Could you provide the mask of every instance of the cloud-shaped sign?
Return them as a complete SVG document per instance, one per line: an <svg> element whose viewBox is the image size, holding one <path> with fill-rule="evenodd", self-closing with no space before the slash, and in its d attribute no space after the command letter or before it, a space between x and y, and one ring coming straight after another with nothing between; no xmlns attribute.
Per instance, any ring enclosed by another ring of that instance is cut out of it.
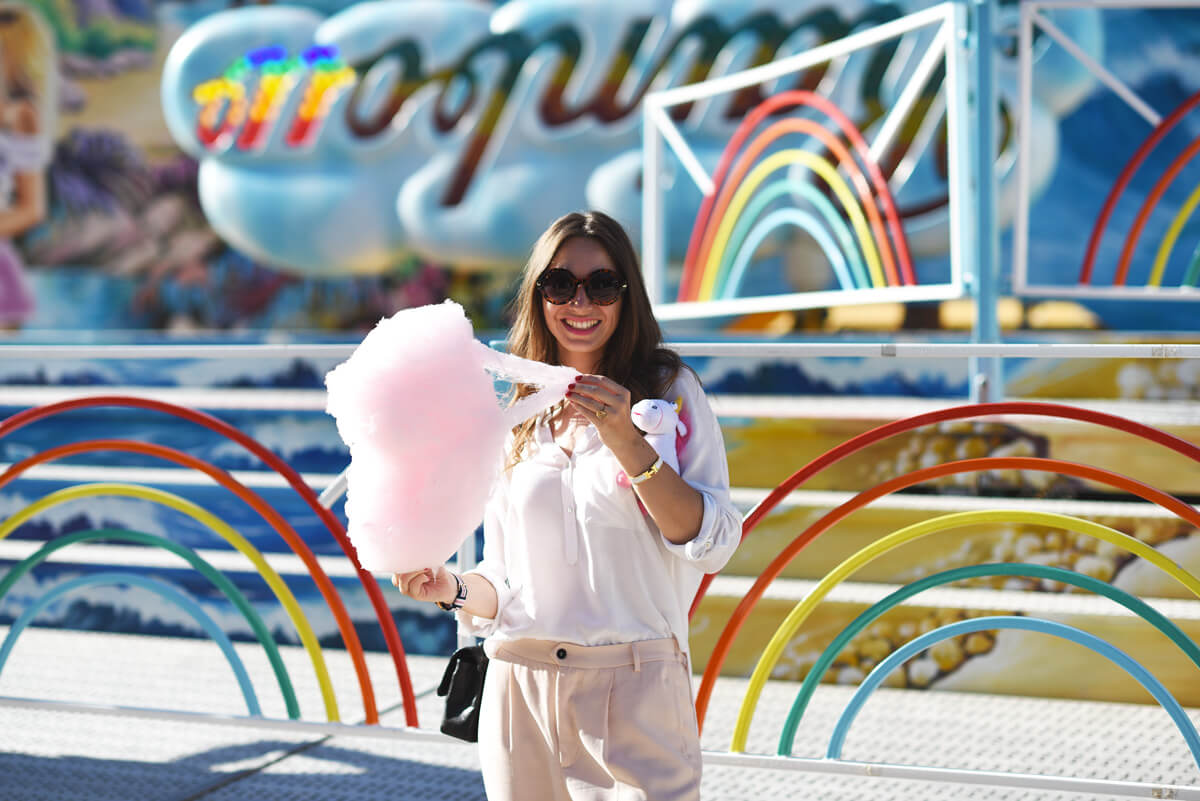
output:
<svg viewBox="0 0 1200 801"><path fill-rule="evenodd" d="M614 215L639 237L641 200L641 98L649 91L730 73L806 49L906 13L896 5L868 2L807 7L795 0L748 0L740 5L713 0L513 0L499 7L469 0L377 0L357 3L327 18L300 6L252 6L212 14L191 25L174 44L163 71L162 100L168 127L181 147L199 160L200 200L213 228L232 245L258 259L308 274L374 273L386 270L411 253L463 265L519 264L546 223L566 211L596 207ZM760 90L742 91L672 112L700 161L712 168L739 118L765 94L796 86L804 76L794 74ZM673 258L681 257L702 196L680 167L669 162L678 175L665 196L668 247ZM892 101L882 76L858 69L828 88L835 101L857 118ZM1060 101L1089 79L1061 72L1054 83L1039 82L1039 104L1061 114ZM943 231L944 212L924 220ZM940 234L927 249L944 248Z"/></svg>

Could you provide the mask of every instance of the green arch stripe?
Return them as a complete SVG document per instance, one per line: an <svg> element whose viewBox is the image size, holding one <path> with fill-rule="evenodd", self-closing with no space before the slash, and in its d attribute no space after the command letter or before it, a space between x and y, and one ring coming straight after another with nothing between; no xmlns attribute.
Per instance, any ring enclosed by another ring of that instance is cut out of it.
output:
<svg viewBox="0 0 1200 801"><path fill-rule="evenodd" d="M1180 286L1191 286L1195 287L1200 285L1200 245L1198 245L1192 254L1187 272Z"/></svg>
<svg viewBox="0 0 1200 801"><path fill-rule="evenodd" d="M251 627L267 655L280 687L290 719L298 719L300 715L294 689L278 648L261 617L245 596L228 578L190 548L158 535L121 529L100 529L73 533L46 543L36 552L14 565L0 582L0 601L20 578L45 561L55 552L75 543L102 539L127 541L164 549L181 557L212 582L240 611Z"/></svg>
<svg viewBox="0 0 1200 801"><path fill-rule="evenodd" d="M849 291L855 288L846 263L845 257L827 231L821 226L820 221L806 210L798 207L788 207L774 210L756 225L738 252L732 270L718 296L725 299L735 298L750 262L761 243L774 230L785 225L793 225L807 232L819 246L830 265L842 291Z"/></svg>
<svg viewBox="0 0 1200 801"><path fill-rule="evenodd" d="M251 716L262 717L261 711L247 672L226 634L197 603L172 585L138 574L116 571L110 571L82 576L58 585L43 595L20 615L10 628L0 648L0 673L20 635L38 613L60 596L88 586L124 583L152 591L174 604L187 613L199 624L220 648L232 668Z"/></svg>
<svg viewBox="0 0 1200 801"><path fill-rule="evenodd" d="M260 551L242 535L220 518L186 498L152 487L112 482L106 482L72 486L58 490L29 504L0 523L0 539L5 538L23 523L45 510L66 502L83 498L106 495L129 497L150 501L183 513L213 531L250 560L278 599L292 621L311 660L322 695L328 720L334 722L339 720L338 708L332 683L320 644L304 612L292 592L275 569L267 562Z"/></svg>
<svg viewBox="0 0 1200 801"><path fill-rule="evenodd" d="M1004 575L1037 577L1073 585L1107 597L1145 619L1179 646L1200 669L1200 648L1176 624L1140 599L1103 581L1058 567L1016 563L986 563L952 569L933 574L900 588L866 609L841 631L824 650L805 678L788 715L778 744L777 753L783 756L790 755L799 724L810 700L825 673L848 643L859 633L885 613L905 600L927 589L968 578Z"/></svg>
<svg viewBox="0 0 1200 801"><path fill-rule="evenodd" d="M1200 598L1200 579L1140 540L1116 530L1090 521L1056 513L1022 510L999 509L951 513L915 523L898 530L867 545L833 568L789 613L778 627L760 656L749 681L733 732L730 750L736 752L744 751L751 720L769 673L782 655L783 649L819 602L836 586L862 566L885 553L906 543L937 532L979 523L1025 523L1062 529L1104 540L1123 548L1153 564L1180 583L1195 595Z"/></svg>
<svg viewBox="0 0 1200 801"><path fill-rule="evenodd" d="M847 225L828 198L818 190L814 184L801 182L788 178L781 178L773 181L758 192L737 221L730 238L730 243L723 251L715 284L714 295L723 296L735 255L739 252L751 227L769 203L779 197L790 193L801 195L812 204L834 233L847 259L854 281L854 288L870 288L870 283L856 243Z"/></svg>

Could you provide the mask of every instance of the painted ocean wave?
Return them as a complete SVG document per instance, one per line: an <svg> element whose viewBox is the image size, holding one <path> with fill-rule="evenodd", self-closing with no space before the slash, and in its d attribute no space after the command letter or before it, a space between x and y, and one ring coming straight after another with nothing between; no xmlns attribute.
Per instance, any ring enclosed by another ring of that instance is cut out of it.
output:
<svg viewBox="0 0 1200 801"><path fill-rule="evenodd" d="M222 537L190 516L150 500L112 494L105 494L66 501L45 509L15 529L13 537L44 541L78 531L115 528L163 536L191 548L222 549L230 547ZM269 522L225 488L217 486L157 485L161 489L189 500L224 521L262 552L288 552L290 548ZM289 524L315 554L342 555L341 548L313 510L290 488L259 488L256 493ZM36 480L19 480L0 490L0 519L6 519L41 498L68 487L77 486L79 482ZM344 528L346 523L341 502L331 509ZM95 480L103 482L104 476L98 473Z"/></svg>
<svg viewBox="0 0 1200 801"><path fill-rule="evenodd" d="M230 440L197 424L162 413L135 409L96 408L74 410L27 425L0 440L0 460L12 462L67 442L112 438L129 439L171 447L212 463L226 470L249 470L266 468L256 456ZM348 464L348 452L337 433L333 419L322 411L222 410L213 415L257 442L301 473L338 473ZM168 466L161 459L120 451L105 451L102 455L84 454L60 460L64 463L159 467ZM0 406L0 417L15 413L18 408Z"/></svg>
<svg viewBox="0 0 1200 801"><path fill-rule="evenodd" d="M189 614L157 594L141 587L118 584L89 586L56 599L34 619L33 625L54 628L204 638L208 636ZM407 653L434 655L449 653L454 647L456 635L453 619L427 604L418 604L400 595L390 584L381 587ZM256 641L252 628L237 608L204 577L188 569L157 569L136 571L171 584L189 596L235 641ZM114 568L47 562L17 581L0 603L0 624L11 625L29 606L56 587L81 576L94 574ZM259 575L235 572L225 574L247 598L278 644L301 645L300 638L290 617ZM332 579L365 650L386 651L386 644L366 592L356 579ZM311 580L306 577L284 576L322 647L344 647L334 616ZM0 565L6 572L11 563Z"/></svg>

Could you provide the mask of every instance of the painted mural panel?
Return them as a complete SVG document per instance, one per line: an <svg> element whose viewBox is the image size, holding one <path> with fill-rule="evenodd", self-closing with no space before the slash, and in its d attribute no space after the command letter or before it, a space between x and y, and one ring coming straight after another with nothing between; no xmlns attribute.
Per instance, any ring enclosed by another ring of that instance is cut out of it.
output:
<svg viewBox="0 0 1200 801"><path fill-rule="evenodd" d="M921 3L724 2L401 0L352 4L332 0L293 5L135 0L10 0L0 6L0 60L6 91L0 110L0 320L17 340L76 334L101 340L216 331L222 341L286 338L350 340L395 309L453 298L469 309L478 329L503 330L512 273L543 223L568 208L605 208L639 234L641 152L637 103L646 91L716 76L803 50L929 5ZM765 490L812 457L882 421L851 411L858 397L940 401L967 396L966 366L933 360L695 360L712 395L840 396L838 414L725 419L733 481L738 490ZM1144 122L1043 36L1037 50L1034 258L1055 280L1073 281L1096 216L1120 166L1148 136ZM1116 436L1043 421L923 429L848 460L805 489L852 492L937 461L983 456L1044 455L1123 470L1194 502L1195 465ZM971 528L956 538L932 538L862 573L863 582L911 581L929 570L996 558L1075 569L1146 596L1178 598L1181 591L1129 553L1040 526ZM1061 29L1165 112L1195 97L1195 11L1081 11L1051 14ZM255 363L73 362L0 364L2 384L319 389L329 364L299 359ZM892 180L919 274L936 280L948 271L944 132L935 92L928 93L883 166ZM1200 374L1194 361L1020 361L1006 365L1013 396L1183 401L1200 399ZM908 686L1037 691L997 680L1037 662L1068 664L1070 659L1012 633L964 638L903 675ZM914 40L776 83L826 93L866 132L876 130L923 40ZM199 454L230 471L259 466L227 442L202 441L182 423L86 415L20 431L0 444L0 460L16 462L68 438L122 434ZM107 525L165 534L196 548L219 547L211 532L167 510L114 497L59 507L15 532L14 540L37 541ZM302 472L337 474L347 458L329 418L319 412L265 411L222 415ZM135 591L108 589L59 602L38 620L47 625L195 635L182 616ZM972 507L980 498L1107 501L1124 499L1078 478L1013 471L946 477L925 495ZM792 231L766 240L749 282L760 293L823 288L832 277L810 237ZM1092 339L1126 340L1142 329L1152 341L1195 338L1200 322L1192 304L1089 303L1105 332ZM925 516L908 509L863 510L789 569L787 579L816 580L848 552ZM1015 205L1012 4L1000 7L1000 218L1006 264ZM754 91L680 110L675 121L710 170L741 116L763 95ZM1200 533L1193 525L1133 514L1095 518L1196 570ZM847 681L908 635L958 609L931 604L859 641L828 678ZM824 508L814 504L773 516L739 554L729 574L752 577ZM412 653L445 653L454 640L448 619L393 595L388 600ZM1192 167L1183 164L1146 239L1161 238L1173 218L1182 259L1200 234L1187 218ZM667 194L667 237L672 260L681 259L701 197L674 163L675 180ZM188 496L228 517L265 552L284 550L273 531L223 492L188 486ZM89 568L66 562L24 577L0 606L0 620L10 620L35 598ZM336 556L340 549L290 493L264 493L318 554ZM1157 152L1114 213L1112 231L1126 230L1174 156ZM5 519L67 483L30 478L0 492ZM774 600L727 668L741 674L785 608ZM286 641L291 635L257 575L243 569L236 578ZM1160 644L1114 619L1076 619L1153 656ZM698 657L706 656L717 620L737 599L711 597L695 627ZM811 663L816 640L801 639L789 651L782 675L797 679ZM1084 694L1129 700L1128 687L1102 675ZM364 594L340 579L357 621L371 617ZM288 576L306 607L323 608L311 581ZM1098 253L1110 270L1124 246L1119 236L1105 236ZM817 626L843 624L862 607L841 602ZM1196 689L1167 657L1163 664L1190 704ZM1065 587L980 584L969 587L1056 594ZM223 626L248 638L245 625L215 598ZM163 569L198 595L213 594L194 577ZM1194 443L1195 424L1173 422L1168 430ZM1198 120L1188 115L1174 138L1194 137ZM336 627L324 618L317 636L336 644ZM123 454L108 466L158 466ZM1169 264L1171 281L1189 275L1186 260ZM1042 693L1075 694L1048 679ZM880 338L817 328L823 336Z"/></svg>
<svg viewBox="0 0 1200 801"><path fill-rule="evenodd" d="M7 325L29 331L197 330L360 331L396 308L453 297L471 311L480 327L503 328L512 273L545 221L572 207L601 207L640 231L640 99L647 91L713 77L786 56L930 5L925 3L717 2L509 2L401 0L379 3L311 2L297 6L140 0L23 0L5 5L6 145L5 302ZM1036 48L1033 260L1055 280L1073 282L1101 200L1120 165L1146 137L1150 129L1060 47L1041 35ZM674 121L710 170L739 118L768 90L806 87L832 99L867 134L877 129L924 39L911 38L716 101L677 108ZM1062 31L1165 113L1191 96L1194 25L1185 24L1190 10L1046 12ZM933 81L882 166L893 186L919 275L942 281L947 269L944 126ZM833 279L822 254L803 231L784 231L765 240L746 285L758 293L817 288ZM1006 231L1014 214L1015 61L1012 40L1015 6L1000 6L1000 224ZM1110 329L1196 330L1193 304L1089 303ZM680 260L702 197L675 164L677 177L667 195L667 240L673 260ZM1189 169L1168 190L1144 239L1152 240L1187 203ZM1131 186L1111 225L1125 225L1152 189L1149 179ZM233 86L243 87L247 126L223 105ZM1113 234L1101 241L1100 260L1116 261L1123 242ZM1189 221L1176 232L1181 260L1195 235ZM1150 177L1168 168L1169 152L1146 161ZM1175 135L1183 136L1197 123L1189 115ZM1005 234L1001 262L1007 264L1011 245Z"/></svg>

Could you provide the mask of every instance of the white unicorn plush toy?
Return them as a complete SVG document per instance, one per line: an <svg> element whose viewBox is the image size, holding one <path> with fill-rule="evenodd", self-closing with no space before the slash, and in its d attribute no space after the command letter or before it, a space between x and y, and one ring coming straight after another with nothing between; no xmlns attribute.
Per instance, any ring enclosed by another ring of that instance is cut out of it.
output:
<svg viewBox="0 0 1200 801"><path fill-rule="evenodd" d="M635 425L646 434L645 438L666 463L678 472L677 437L686 437L688 427L679 419L679 405L662 399L646 399L635 403L631 409L631 417Z"/></svg>

